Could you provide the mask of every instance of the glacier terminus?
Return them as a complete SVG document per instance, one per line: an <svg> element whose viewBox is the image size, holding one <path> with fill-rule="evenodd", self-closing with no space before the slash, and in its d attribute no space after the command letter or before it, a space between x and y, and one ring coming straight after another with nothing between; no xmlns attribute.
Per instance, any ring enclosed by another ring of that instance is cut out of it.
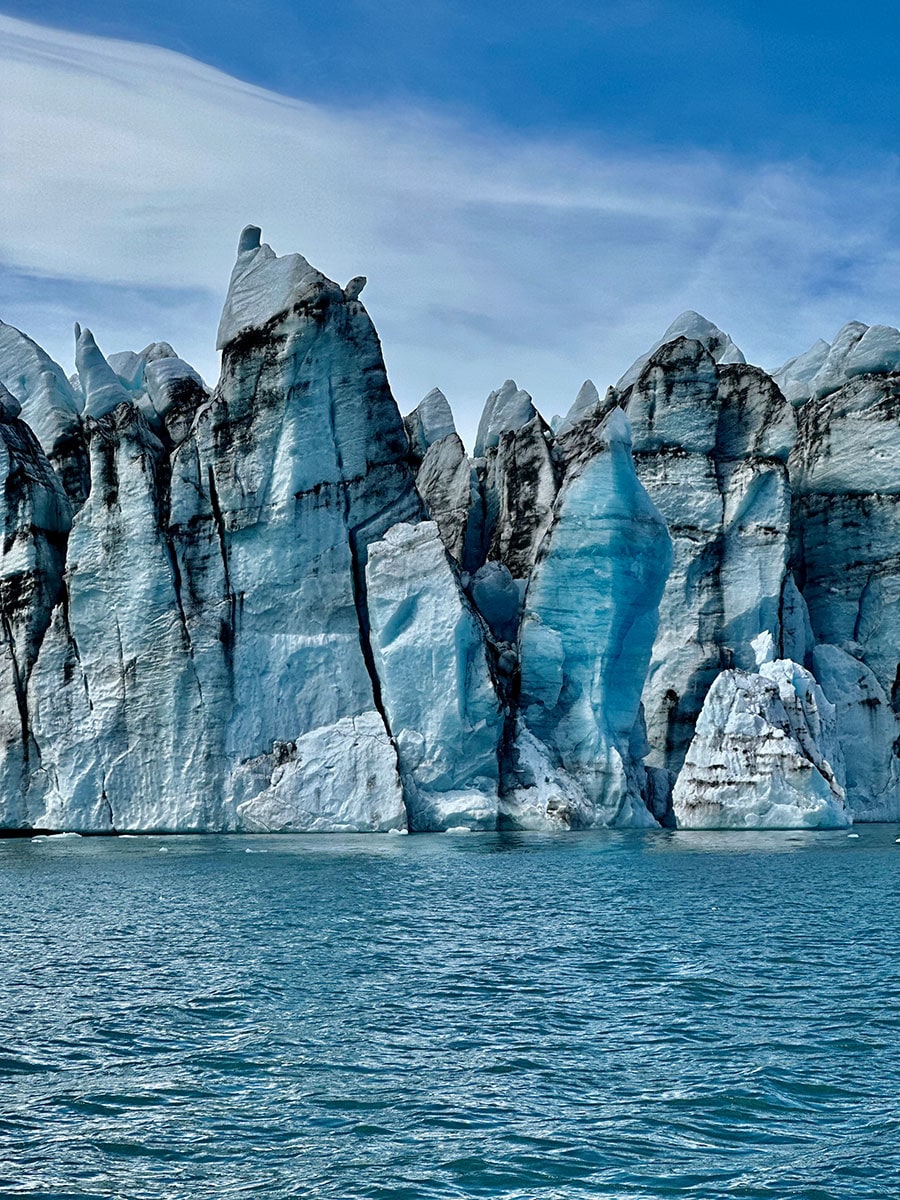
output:
<svg viewBox="0 0 900 1200"><path fill-rule="evenodd" d="M900 331L853 322L771 373L749 363L730 337L697 313L684 313L604 394L588 379L565 415L548 421L513 379L489 393L471 456L458 435L449 401L437 387L403 417L391 392L378 337L361 298L364 276L339 286L297 254L278 257L252 225L242 233L218 331L222 373L214 389L165 342L107 355L87 327L76 326L72 377L26 334L0 321L0 470L4 535L0 564L0 828L2 832L379 832L616 827L843 828L855 821L900 821Z"/></svg>

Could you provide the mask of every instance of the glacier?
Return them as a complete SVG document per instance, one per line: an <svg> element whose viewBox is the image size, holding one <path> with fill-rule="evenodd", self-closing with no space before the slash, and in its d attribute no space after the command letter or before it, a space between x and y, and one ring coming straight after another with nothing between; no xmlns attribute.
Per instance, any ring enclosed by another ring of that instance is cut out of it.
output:
<svg viewBox="0 0 900 1200"><path fill-rule="evenodd" d="M632 736L638 717L640 689L656 634L659 603L670 565L670 541L664 522L636 477L631 452L631 432L626 416L618 407L602 424L584 460L573 464L556 502L554 523L543 543L526 591L519 638L520 668L519 725L532 752L537 744L549 767L542 782L546 787L553 771L566 775L561 795L574 788L578 798L569 825L650 825L653 817L642 800L637 779L639 763L632 755ZM516 817L520 801L514 790L507 803L507 815L514 824L533 826L535 818ZM559 813L565 802L554 793L547 799L547 813ZM530 773L525 780L526 794L537 785ZM535 808L530 796L526 808Z"/></svg>
<svg viewBox="0 0 900 1200"><path fill-rule="evenodd" d="M488 394L471 455L457 431L450 401L437 386L403 417L390 388L379 338L363 303L364 275L338 285L297 253L278 256L253 225L242 231L217 333L222 369L214 388L165 341L108 353L87 326L76 324L72 377L24 332L0 321L0 470L5 531L0 570L0 832L369 832L616 827L827 828L900 817L900 332L853 321L772 373L748 362L732 338L696 312L684 312L605 392L586 379L565 416L546 421L532 395L510 379Z"/></svg>
<svg viewBox="0 0 900 1200"><path fill-rule="evenodd" d="M835 709L811 673L791 660L775 659L773 638L767 631L753 640L757 671L730 670L720 673L708 692L673 793L674 814L679 828L845 828L853 822L846 803L844 756L836 734Z"/></svg>
<svg viewBox="0 0 900 1200"><path fill-rule="evenodd" d="M435 523L423 520L417 524L397 524L369 548L366 576L370 635L384 713L396 747L410 831L496 828L498 819L499 747L503 718L492 676L483 630L458 580Z"/></svg>

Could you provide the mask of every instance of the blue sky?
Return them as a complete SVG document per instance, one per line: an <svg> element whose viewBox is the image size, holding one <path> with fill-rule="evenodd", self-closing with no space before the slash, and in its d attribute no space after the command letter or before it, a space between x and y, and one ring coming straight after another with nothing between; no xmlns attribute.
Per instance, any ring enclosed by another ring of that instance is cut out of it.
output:
<svg viewBox="0 0 900 1200"><path fill-rule="evenodd" d="M809 157L831 161L866 150L896 153L900 114L900 90L895 82L900 13L894 0L871 0L855 9L844 3L749 0L577 0L550 5L544 0L253 0L191 0L121 0L117 3L3 0L0 11L64 28L155 44L190 55L245 80L296 97L338 104L421 103L439 106L518 129L597 136L624 144L689 145L744 154Z"/></svg>
<svg viewBox="0 0 900 1200"><path fill-rule="evenodd" d="M468 432L488 391L513 374L547 414L565 409L585 375L609 383L685 307L697 308L728 330L751 358L771 366L852 318L897 324L900 315L897 51L900 7L877 0L851 13L846 5L648 0L569 4L286 0L98 4L28 3L0 0L4 67L0 146L17 178L1 182L5 232L0 228L0 316L24 327L69 366L69 321L86 320L108 352L164 336L211 376L216 366L209 346L240 225L255 220L278 252L300 250L329 275L368 274L366 301L378 325L399 403L406 410L434 383L444 387Z"/></svg>

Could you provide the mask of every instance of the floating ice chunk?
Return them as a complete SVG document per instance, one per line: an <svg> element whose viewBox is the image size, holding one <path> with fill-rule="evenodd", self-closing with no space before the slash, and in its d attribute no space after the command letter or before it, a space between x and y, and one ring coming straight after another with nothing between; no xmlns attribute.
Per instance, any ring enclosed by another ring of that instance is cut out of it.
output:
<svg viewBox="0 0 900 1200"><path fill-rule="evenodd" d="M528 830L555 830L590 827L595 821L595 809L580 783L560 767L549 749L519 720L516 726L512 765L518 785L500 798L500 820L503 827Z"/></svg>
<svg viewBox="0 0 900 1200"><path fill-rule="evenodd" d="M794 736L812 761L818 765L821 759L826 759L843 794L844 763L841 745L836 732L835 709L810 672L791 660L778 659L760 664L759 675L776 683Z"/></svg>
<svg viewBox="0 0 900 1200"><path fill-rule="evenodd" d="M246 762L234 773L233 786L240 830L251 833L388 831L406 828L407 817L400 795L396 756L379 713L368 712L304 734L291 744L278 747L274 754Z"/></svg>

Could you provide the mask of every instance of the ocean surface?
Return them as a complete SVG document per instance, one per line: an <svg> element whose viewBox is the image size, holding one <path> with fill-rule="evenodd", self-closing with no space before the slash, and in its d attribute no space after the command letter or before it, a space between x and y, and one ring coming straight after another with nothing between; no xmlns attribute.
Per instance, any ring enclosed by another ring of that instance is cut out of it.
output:
<svg viewBox="0 0 900 1200"><path fill-rule="evenodd" d="M672 1197L831 1200L900 1196L900 846L897 826L862 826L855 833L637 833L307 837L60 838L0 841L0 1196L138 1200L319 1197L421 1200L434 1197L584 1198Z"/></svg>

